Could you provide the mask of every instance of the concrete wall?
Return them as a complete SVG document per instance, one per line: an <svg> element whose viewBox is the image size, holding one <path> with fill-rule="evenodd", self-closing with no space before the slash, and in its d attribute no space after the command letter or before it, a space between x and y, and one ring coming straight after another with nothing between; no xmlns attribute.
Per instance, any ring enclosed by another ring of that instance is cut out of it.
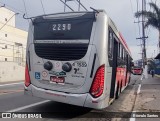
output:
<svg viewBox="0 0 160 121"><path fill-rule="evenodd" d="M25 67L17 64L18 63L10 62L0 62L0 82L6 82L17 81L24 80L25 76Z"/></svg>
<svg viewBox="0 0 160 121"><path fill-rule="evenodd" d="M26 47L27 37L28 33L27 32L16 28L11 26L7 26L7 25L1 30L0 31L0 53L1 51L0 56L0 61L13 61L20 62L25 61ZM1 24L0 22L0 26L3 26L2 22ZM8 36L5 36L6 35Z"/></svg>
<svg viewBox="0 0 160 121"><path fill-rule="evenodd" d="M0 27L4 27L0 29L0 61L13 61L19 63L19 62L24 63L25 63L26 45L28 32L21 30L15 27L15 14L14 12L10 10L5 8L6 7L1 7L0 10Z"/></svg>
<svg viewBox="0 0 160 121"><path fill-rule="evenodd" d="M8 9L7 9L5 7L2 7L0 8L0 23L6 23L7 22L7 25L15 27L15 13L12 11ZM8 21L8 22L7 21Z"/></svg>

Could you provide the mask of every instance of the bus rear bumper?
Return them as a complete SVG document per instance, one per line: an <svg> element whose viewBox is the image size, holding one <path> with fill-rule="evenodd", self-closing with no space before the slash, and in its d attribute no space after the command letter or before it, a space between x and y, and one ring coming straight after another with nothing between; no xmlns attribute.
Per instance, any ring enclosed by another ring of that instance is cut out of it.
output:
<svg viewBox="0 0 160 121"><path fill-rule="evenodd" d="M29 87L25 87L24 93L26 94L24 95L28 95L38 97L49 100L53 100L53 101L65 103L79 106L93 108L97 109L101 109L104 108L103 101L104 103L104 100L96 99L92 98L92 97L89 93L81 94L75 94L60 92L50 90L46 90L41 88L35 87L35 86L31 84Z"/></svg>

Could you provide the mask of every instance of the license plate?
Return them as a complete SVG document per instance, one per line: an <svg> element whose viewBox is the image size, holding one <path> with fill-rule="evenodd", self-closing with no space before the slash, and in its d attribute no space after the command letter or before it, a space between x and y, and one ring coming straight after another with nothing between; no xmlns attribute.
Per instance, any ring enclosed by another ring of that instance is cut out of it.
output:
<svg viewBox="0 0 160 121"><path fill-rule="evenodd" d="M60 83L64 83L64 79L65 81L64 77L59 77L51 76L50 79L51 82Z"/></svg>

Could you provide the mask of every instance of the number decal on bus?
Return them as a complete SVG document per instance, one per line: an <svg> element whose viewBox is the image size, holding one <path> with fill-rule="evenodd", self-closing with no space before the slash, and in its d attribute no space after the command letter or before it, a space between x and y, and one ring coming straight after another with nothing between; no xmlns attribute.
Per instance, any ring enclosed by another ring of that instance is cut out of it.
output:
<svg viewBox="0 0 160 121"><path fill-rule="evenodd" d="M55 31L67 31L71 30L71 24L53 24L52 26L52 30Z"/></svg>
<svg viewBox="0 0 160 121"><path fill-rule="evenodd" d="M77 62L78 67L87 67L87 66L86 62Z"/></svg>
<svg viewBox="0 0 160 121"><path fill-rule="evenodd" d="M78 63L76 65L79 67L87 67L87 63L83 61L79 61L75 62L71 65L74 66L75 66L75 63Z"/></svg>
<svg viewBox="0 0 160 121"><path fill-rule="evenodd" d="M53 24L53 31L57 30L56 29L56 24Z"/></svg>
<svg viewBox="0 0 160 121"><path fill-rule="evenodd" d="M61 30L61 24L58 24L58 30Z"/></svg>
<svg viewBox="0 0 160 121"><path fill-rule="evenodd" d="M66 28L66 24L63 24L62 29L63 30L67 29Z"/></svg>

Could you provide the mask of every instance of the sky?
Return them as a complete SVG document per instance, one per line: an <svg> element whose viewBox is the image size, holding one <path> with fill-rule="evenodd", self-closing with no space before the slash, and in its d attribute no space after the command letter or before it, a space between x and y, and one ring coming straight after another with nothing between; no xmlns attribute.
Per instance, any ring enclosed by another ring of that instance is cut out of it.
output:
<svg viewBox="0 0 160 121"><path fill-rule="evenodd" d="M117 27L124 37L130 49L134 60L141 59L141 48L139 45L141 44L141 40L135 39L141 37L142 37L141 24L134 23L138 21L138 19L134 17L134 13L138 10L141 10L141 2L142 0L81 0L81 1L85 7L89 10L91 10L90 7L92 7L96 9L103 9L107 12L108 16L112 19ZM19 28L27 31L28 29L28 21L23 19L23 15L25 12L28 17L30 17L45 14L57 13L58 12L63 12L64 8L64 5L59 1L61 0L0 0L0 5L1 5L5 4L7 9L8 8L12 10L12 11L20 13L20 14L16 16L16 26ZM148 36L146 42L147 56L148 58L153 57L151 58L155 57L158 53L157 45L158 43L158 31L151 27L150 27L146 29L146 36ZM73 9L77 11L78 9L78 5L73 0L72 2L68 2L68 3ZM151 1L157 1L157 3L160 7L160 1L158 0L146 0L147 3ZM147 10L149 10L150 9L148 3L147 6ZM65 10L69 11L69 8ZM137 1L138 1L138 5L137 6ZM25 6L24 8L24 4L25 2ZM85 10L83 9L81 8L81 10Z"/></svg>

